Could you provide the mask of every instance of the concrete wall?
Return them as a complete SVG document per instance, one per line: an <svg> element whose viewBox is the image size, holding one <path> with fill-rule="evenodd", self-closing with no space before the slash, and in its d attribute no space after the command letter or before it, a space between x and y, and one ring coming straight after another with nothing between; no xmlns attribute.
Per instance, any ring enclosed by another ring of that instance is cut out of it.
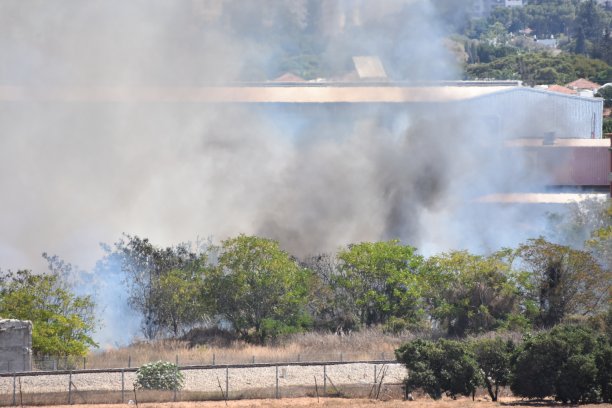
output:
<svg viewBox="0 0 612 408"><path fill-rule="evenodd" d="M4 319L0 319L0 372L12 372L31 371L32 323L29 321L25 321Z"/></svg>

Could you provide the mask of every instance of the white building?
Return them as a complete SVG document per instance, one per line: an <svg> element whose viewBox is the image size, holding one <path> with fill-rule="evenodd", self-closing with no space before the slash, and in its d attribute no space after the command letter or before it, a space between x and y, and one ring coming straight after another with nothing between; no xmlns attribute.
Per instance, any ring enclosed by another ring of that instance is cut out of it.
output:
<svg viewBox="0 0 612 408"><path fill-rule="evenodd" d="M505 6L508 7L522 7L524 4L523 0L505 0Z"/></svg>

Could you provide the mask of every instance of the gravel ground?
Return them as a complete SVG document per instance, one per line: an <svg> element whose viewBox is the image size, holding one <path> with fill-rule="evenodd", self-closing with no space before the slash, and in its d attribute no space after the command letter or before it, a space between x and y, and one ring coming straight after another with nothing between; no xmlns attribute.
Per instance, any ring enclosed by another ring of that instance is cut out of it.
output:
<svg viewBox="0 0 612 408"><path fill-rule="evenodd" d="M245 390L276 387L276 367L259 367L255 368L229 368L229 386L230 392ZM335 385L358 384L371 384L374 380L375 367L379 377L383 365L361 364L345 364L326 367L327 375ZM323 366L278 366L279 387L298 386L315 386L315 379L320 388L323 384ZM192 369L182 370L185 377L185 386L184 391L219 392L219 383L225 388L226 369L221 369ZM72 382L78 391L121 391L121 373L83 373L72 375ZM69 374L21 377L21 390L24 395L32 393L63 392L68 391ZM385 383L400 383L405 376L406 370L402 365L395 363L386 365ZM0 377L0 394L12 395L13 389L13 377ZM126 390L130 390L135 379L135 373L126 371L124 379Z"/></svg>

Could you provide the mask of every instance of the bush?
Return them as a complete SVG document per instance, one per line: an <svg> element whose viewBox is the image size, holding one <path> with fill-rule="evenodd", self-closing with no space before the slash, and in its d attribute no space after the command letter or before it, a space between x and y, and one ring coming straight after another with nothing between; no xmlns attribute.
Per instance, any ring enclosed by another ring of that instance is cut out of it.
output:
<svg viewBox="0 0 612 408"><path fill-rule="evenodd" d="M509 340L506 341L498 337L499 338L489 339L485 338L472 341L472 346L476 360L480 369L483 374L483 380L492 401L497 401L498 398L499 388L507 385L511 376L511 360L514 353L515 347L513 342Z"/></svg>
<svg viewBox="0 0 612 408"><path fill-rule="evenodd" d="M482 376L472 353L467 343L463 342L443 339L435 342L419 339L405 344L396 351L396 358L407 366L409 375L405 382L407 392L420 388L435 399L440 399L444 391L454 398L458 394L466 396L470 395L474 396L476 387L482 383Z"/></svg>
<svg viewBox="0 0 612 408"><path fill-rule="evenodd" d="M136 388L155 390L181 390L184 384L184 377L177 365L168 362L158 361L157 362L149 363L142 366L136 371L136 381L134 384Z"/></svg>
<svg viewBox="0 0 612 408"><path fill-rule="evenodd" d="M609 347L609 341L602 337L598 338L596 333L586 328L573 325L562 325L527 339L518 350L514 358L511 389L514 394L521 397L534 398L552 397L565 403L594 402L601 399L602 391L606 392L604 385L609 383L609 374L605 374L606 366L605 360L607 356L606 347Z"/></svg>
<svg viewBox="0 0 612 408"><path fill-rule="evenodd" d="M603 133L612 133L612 118L606 117L603 120Z"/></svg>

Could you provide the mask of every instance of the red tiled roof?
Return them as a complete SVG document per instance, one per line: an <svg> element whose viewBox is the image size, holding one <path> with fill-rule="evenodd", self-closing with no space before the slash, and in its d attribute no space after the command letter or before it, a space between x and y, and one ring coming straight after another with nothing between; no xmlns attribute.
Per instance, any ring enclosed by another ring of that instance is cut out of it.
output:
<svg viewBox="0 0 612 408"><path fill-rule="evenodd" d="M580 89L596 90L600 88L602 86L586 79L582 78L581 78L568 84L566 86L570 88L579 90Z"/></svg>
<svg viewBox="0 0 612 408"><path fill-rule="evenodd" d="M292 73L288 72L278 77L273 80L275 82L305 82L305 79L302 78Z"/></svg>
<svg viewBox="0 0 612 408"><path fill-rule="evenodd" d="M552 85L548 86L547 90L549 91L561 93L565 94L569 94L573 95L577 94L577 91L571 89L563 86L558 85L554 84L556 85Z"/></svg>

